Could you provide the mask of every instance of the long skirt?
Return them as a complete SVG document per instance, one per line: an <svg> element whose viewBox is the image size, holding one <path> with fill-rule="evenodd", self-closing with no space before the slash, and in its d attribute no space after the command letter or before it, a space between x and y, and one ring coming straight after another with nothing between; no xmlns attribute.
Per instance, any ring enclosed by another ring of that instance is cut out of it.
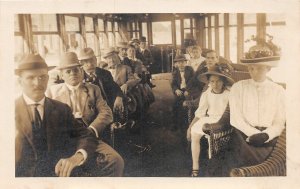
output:
<svg viewBox="0 0 300 189"><path fill-rule="evenodd" d="M246 142L247 136L243 133L237 129L234 129L231 139L229 142L229 149L225 152L224 157L222 157L223 161L221 164L223 170L223 174L227 174L229 175L221 175L224 176L229 176L230 169L236 168L255 165L261 163L267 159L272 151L276 143L277 139L278 138L276 138L265 144L259 147L257 147L253 146ZM225 172L226 169L226 173Z"/></svg>

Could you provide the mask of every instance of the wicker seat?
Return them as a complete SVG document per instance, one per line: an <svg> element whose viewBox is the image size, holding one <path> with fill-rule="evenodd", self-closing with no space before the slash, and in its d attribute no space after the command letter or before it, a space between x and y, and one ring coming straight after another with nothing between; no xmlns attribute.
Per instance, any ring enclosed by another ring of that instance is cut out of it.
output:
<svg viewBox="0 0 300 189"><path fill-rule="evenodd" d="M263 176L286 176L286 128L279 137L275 146L268 159L261 163L260 164L251 166L232 169L229 176L240 177Z"/></svg>

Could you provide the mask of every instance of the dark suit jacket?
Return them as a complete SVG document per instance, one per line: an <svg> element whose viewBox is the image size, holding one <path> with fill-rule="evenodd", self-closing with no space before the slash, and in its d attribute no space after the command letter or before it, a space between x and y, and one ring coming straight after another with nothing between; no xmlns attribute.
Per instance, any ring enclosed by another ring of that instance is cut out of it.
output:
<svg viewBox="0 0 300 189"><path fill-rule="evenodd" d="M188 91L190 95L190 97L194 99L199 97L199 96L201 93L202 86L195 80L194 79L194 72L192 67L188 66L186 66L184 71L184 75L186 83L186 91ZM178 68L175 68L172 74L172 76L171 87L174 94L177 89L181 90L180 86L182 78L181 80L181 77L180 72Z"/></svg>
<svg viewBox="0 0 300 189"><path fill-rule="evenodd" d="M85 128L76 121L73 116L70 108L66 104L50 99L46 97L44 107L44 111L43 126L46 130L47 150L47 155L46 164L49 168L49 175L53 176L54 174L55 165L60 158L66 158L72 155L79 149L84 149L90 158L97 147L97 141L95 137L93 137L92 133ZM26 177L27 176L40 176L34 174L38 162L39 162L35 145L33 141L32 130L32 126L27 106L22 96L15 101L16 138L15 139L15 162L16 176Z"/></svg>
<svg viewBox="0 0 300 189"><path fill-rule="evenodd" d="M143 52L141 49L139 49L140 53L142 56L141 55L140 59L143 63L145 66L150 66L150 65L153 61L152 55L149 49L145 49Z"/></svg>
<svg viewBox="0 0 300 189"><path fill-rule="evenodd" d="M93 84L97 85L100 89L102 96L107 102L111 109L113 107L116 97L123 97L123 94L121 90L119 85L114 81L112 76L110 72L104 69L96 67L95 73L97 77L96 81L93 82ZM88 76L87 76L86 72L84 75L84 79L86 80Z"/></svg>

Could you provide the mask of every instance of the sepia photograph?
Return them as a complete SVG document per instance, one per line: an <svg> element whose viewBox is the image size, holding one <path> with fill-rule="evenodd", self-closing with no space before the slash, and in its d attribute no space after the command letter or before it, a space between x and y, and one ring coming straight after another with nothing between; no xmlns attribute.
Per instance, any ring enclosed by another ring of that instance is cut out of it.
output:
<svg viewBox="0 0 300 189"><path fill-rule="evenodd" d="M48 4L40 10L33 2L0 3L1 21L1 39L8 45L1 48L1 88L4 106L2 123L1 140L6 144L3 149L4 155L0 160L1 180L8 179L3 185L15 188L135 188L182 188L200 186L220 188L244 186L248 188L297 188L299 169L299 153L297 149L299 140L299 109L299 77L300 71L298 54L300 49L299 2L290 0L291 4L281 7L284 3L278 1L273 4L262 1L263 8L253 5L247 8L239 3L234 2L239 9L215 7L215 2L201 8L193 8L198 2L190 0L188 5L178 2L154 3L146 7L142 6L144 1L134 3L115 1L105 5L95 1L82 1L67 8L68 2L56 1L38 1L37 5ZM99 10L93 5L103 5Z"/></svg>

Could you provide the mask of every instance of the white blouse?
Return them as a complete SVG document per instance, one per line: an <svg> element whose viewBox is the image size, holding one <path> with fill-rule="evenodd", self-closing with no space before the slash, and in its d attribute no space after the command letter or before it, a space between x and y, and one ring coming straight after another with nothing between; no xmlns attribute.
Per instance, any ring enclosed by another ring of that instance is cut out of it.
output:
<svg viewBox="0 0 300 189"><path fill-rule="evenodd" d="M245 135L249 136L262 132L254 127L256 126L263 127L267 127L267 129L263 131L269 135L269 139L268 141L280 135L285 126L286 117L285 110L285 92L283 88L279 85L271 81L267 80L263 82L255 82L253 79L243 80L236 83L232 86L231 91L229 96L230 112L230 121L232 125L244 133Z"/></svg>
<svg viewBox="0 0 300 189"><path fill-rule="evenodd" d="M229 90L224 90L224 92L220 94L217 94L213 93L211 88L210 87L203 93L202 93L199 104L199 106L195 113L195 116L199 118L206 117L207 114L210 117L217 117L221 118L225 110L228 103L229 95Z"/></svg>
<svg viewBox="0 0 300 189"><path fill-rule="evenodd" d="M188 62L188 66L191 66L192 67L194 71L198 71L197 70L200 64L204 61L205 61L205 58L201 56L197 59L190 59Z"/></svg>

